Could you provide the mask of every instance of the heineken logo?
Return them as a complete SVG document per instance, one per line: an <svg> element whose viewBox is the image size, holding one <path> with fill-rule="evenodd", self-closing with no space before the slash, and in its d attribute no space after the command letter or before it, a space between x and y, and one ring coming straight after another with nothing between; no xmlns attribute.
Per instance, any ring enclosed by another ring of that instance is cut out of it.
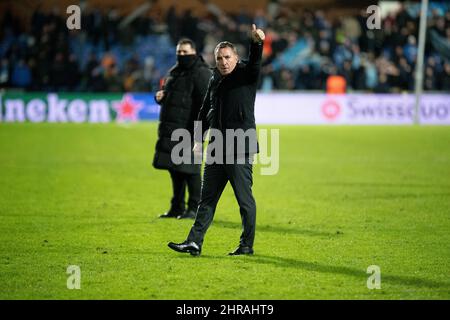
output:
<svg viewBox="0 0 450 320"><path fill-rule="evenodd" d="M80 123L84 122L97 123L104 123L113 121L122 122L134 122L140 120L153 120L158 118L159 112L159 108L153 101L153 96L149 94L84 94L32 93L24 94L8 94L0 95L0 122L69 122Z"/></svg>

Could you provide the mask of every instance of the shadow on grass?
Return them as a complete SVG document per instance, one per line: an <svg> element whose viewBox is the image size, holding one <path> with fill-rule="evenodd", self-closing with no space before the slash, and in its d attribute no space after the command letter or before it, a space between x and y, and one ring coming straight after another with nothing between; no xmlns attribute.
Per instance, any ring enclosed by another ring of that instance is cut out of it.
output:
<svg viewBox="0 0 450 320"><path fill-rule="evenodd" d="M328 183L311 183L310 185L324 186L329 187L337 187L342 188L343 193L341 195L338 199L349 200L349 199L356 200L375 200L379 199L383 200L402 199L417 199L441 197L450 197L450 192L442 192L426 193L422 192L423 188L444 188L448 189L450 186L443 184L425 184L403 183L367 183L357 182L353 183L339 182L330 182ZM349 188L363 189L368 189L365 194L347 194L343 190ZM422 189L418 190L405 192L396 192L391 189L403 189L406 188ZM385 189L383 195L373 190ZM389 192L385 191L389 189Z"/></svg>
<svg viewBox="0 0 450 320"><path fill-rule="evenodd" d="M436 198L445 197L450 197L450 193L427 193L429 194L421 193L422 194L416 193L403 193L379 194L375 194L371 193L366 195L344 195L342 199L347 200L389 200L412 199Z"/></svg>
<svg viewBox="0 0 450 320"><path fill-rule="evenodd" d="M272 232L280 234L293 234L311 236L320 236L324 237L336 236L336 234L334 233L304 229L294 228L289 228L278 226L262 225L256 225L257 232ZM219 220L214 220L212 225L224 228L228 228L238 230L242 228L242 224L241 223Z"/></svg>
<svg viewBox="0 0 450 320"><path fill-rule="evenodd" d="M318 185L316 186L337 187L335 186L342 187L369 188L371 189L376 188L449 188L450 185L446 184L424 183L404 183L400 182L396 183L390 183L368 182L335 182L332 181L328 182L320 182L314 183L314 182L307 184L311 186Z"/></svg>
<svg viewBox="0 0 450 320"><path fill-rule="evenodd" d="M340 266L326 265L314 262L309 262L296 259L272 256L260 255L257 254L253 256L238 257L220 256L212 256L204 255L199 258L208 259L240 259L244 258L245 262L276 266L274 267L300 269L308 271L333 274L338 274L350 276L363 279L367 279L370 275L363 270ZM450 290L450 283L442 282L415 277L386 274L381 269L381 282L385 282L416 287L421 287L438 288Z"/></svg>

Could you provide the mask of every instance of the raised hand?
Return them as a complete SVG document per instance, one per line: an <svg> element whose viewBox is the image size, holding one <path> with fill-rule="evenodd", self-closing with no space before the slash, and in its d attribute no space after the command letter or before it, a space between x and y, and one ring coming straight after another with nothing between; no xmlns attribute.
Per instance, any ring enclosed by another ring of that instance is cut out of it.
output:
<svg viewBox="0 0 450 320"><path fill-rule="evenodd" d="M265 37L265 36L264 32L260 29L257 29L255 24L252 24L252 40L255 42L260 42L264 41Z"/></svg>

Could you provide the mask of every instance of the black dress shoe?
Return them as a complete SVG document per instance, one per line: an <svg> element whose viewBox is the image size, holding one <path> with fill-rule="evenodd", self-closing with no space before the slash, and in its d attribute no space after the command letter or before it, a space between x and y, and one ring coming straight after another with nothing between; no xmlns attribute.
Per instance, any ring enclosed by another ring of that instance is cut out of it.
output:
<svg viewBox="0 0 450 320"><path fill-rule="evenodd" d="M177 218L180 214L181 213L177 213L172 211L169 211L159 216L159 218Z"/></svg>
<svg viewBox="0 0 450 320"><path fill-rule="evenodd" d="M192 210L186 210L185 212L177 217L179 219L195 219L196 215L196 211Z"/></svg>
<svg viewBox="0 0 450 320"><path fill-rule="evenodd" d="M169 242L168 244L169 248L170 248L178 252L186 253L190 253L191 255L196 256L200 255L201 251L201 249L199 245L192 241L184 241L183 243L175 244L177 243Z"/></svg>
<svg viewBox="0 0 450 320"><path fill-rule="evenodd" d="M238 246L235 250L229 253L229 255L253 255L254 252L252 248L247 246Z"/></svg>

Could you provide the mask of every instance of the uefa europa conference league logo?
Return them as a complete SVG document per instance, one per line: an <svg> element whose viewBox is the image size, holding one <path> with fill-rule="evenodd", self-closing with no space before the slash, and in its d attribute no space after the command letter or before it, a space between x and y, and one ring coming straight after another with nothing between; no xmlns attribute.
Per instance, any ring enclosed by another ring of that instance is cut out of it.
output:
<svg viewBox="0 0 450 320"><path fill-rule="evenodd" d="M244 164L246 161L245 157L234 156L248 154L250 157L249 162L255 164L261 162L261 175L276 175L279 169L279 129L270 129L271 140L270 147L270 157L268 153L268 129L260 129L258 140L256 129L252 128L244 131L243 129L226 129L224 138L223 132L217 129L211 128L209 132L205 132L205 136L202 135L202 121L194 121L195 128L194 137L203 137L203 141L209 140L208 146L206 150L205 164ZM192 143L193 139L189 131L183 128L180 128L173 131L171 137L171 141L180 141L172 148L171 157L172 162L177 165L184 164L201 164L203 159L203 152L198 153L192 151ZM254 157L255 153L258 156Z"/></svg>

